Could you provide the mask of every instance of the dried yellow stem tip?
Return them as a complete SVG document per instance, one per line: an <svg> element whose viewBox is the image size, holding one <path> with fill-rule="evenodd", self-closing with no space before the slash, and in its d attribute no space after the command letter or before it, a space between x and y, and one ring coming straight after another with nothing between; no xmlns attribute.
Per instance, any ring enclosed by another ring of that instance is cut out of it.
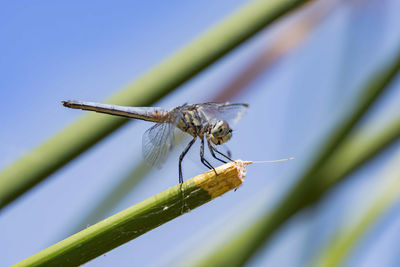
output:
<svg viewBox="0 0 400 267"><path fill-rule="evenodd" d="M246 173L246 166L252 163L251 161L236 160L217 167L215 169L218 175L212 170L197 176L193 178L193 182L200 187L209 193L212 199L240 186L242 183Z"/></svg>

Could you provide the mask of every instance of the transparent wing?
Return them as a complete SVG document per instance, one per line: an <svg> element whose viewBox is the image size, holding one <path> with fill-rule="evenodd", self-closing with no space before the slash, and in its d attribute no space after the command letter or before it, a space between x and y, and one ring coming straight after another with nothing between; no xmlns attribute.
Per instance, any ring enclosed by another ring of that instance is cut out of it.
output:
<svg viewBox="0 0 400 267"><path fill-rule="evenodd" d="M175 124L171 123L158 123L150 128L144 133L142 141L142 148L143 156L147 163L152 166L156 166L161 168L167 157L168 153L173 147Z"/></svg>
<svg viewBox="0 0 400 267"><path fill-rule="evenodd" d="M214 119L225 120L229 122L235 123L240 120L247 111L248 107L248 104L238 103L217 103L209 102L211 103L207 103L199 104L199 109L210 119Z"/></svg>

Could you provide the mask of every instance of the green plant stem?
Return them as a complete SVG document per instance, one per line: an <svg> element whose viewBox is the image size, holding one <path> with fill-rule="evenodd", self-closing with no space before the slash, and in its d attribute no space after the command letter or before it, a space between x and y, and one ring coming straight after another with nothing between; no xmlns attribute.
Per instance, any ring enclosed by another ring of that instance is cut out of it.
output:
<svg viewBox="0 0 400 267"><path fill-rule="evenodd" d="M177 185L108 218L67 238L52 246L16 264L15 266L78 266L157 227L237 187L241 184L246 165L251 163L238 161L225 164L216 168L218 175L212 170L188 180L181 185Z"/></svg>
<svg viewBox="0 0 400 267"><path fill-rule="evenodd" d="M242 232L228 241L220 250L216 251L211 255L195 265L204 266L241 266L264 245L276 231L281 226L290 218L300 210L308 206L318 200L329 187L323 188L315 185L317 180L322 178L317 174L320 169L341 144L364 114L393 79L400 68L400 50L398 54L383 68L378 71L368 80L362 93L355 104L332 133L323 144L317 154L314 160L311 164L301 176L297 183L282 200L272 211L268 212Z"/></svg>
<svg viewBox="0 0 400 267"><path fill-rule="evenodd" d="M399 176L400 153L397 153L393 160L389 162L388 166L381 175L376 176L379 180L383 180L384 187L377 189L380 189L377 196L373 196L374 199L372 203L368 203L369 207L363 213L354 223L338 230L331 241L318 253L312 263L312 266L324 266L328 267L341 266L360 241L362 239L368 234L367 232L379 221L383 214L384 214L393 207L399 198L400 188L400 174Z"/></svg>
<svg viewBox="0 0 400 267"><path fill-rule="evenodd" d="M106 102L130 106L143 106L150 105L198 73L281 16L292 10L306 0L270 0L268 1L255 1L247 5L180 51L159 65L122 91ZM107 116L100 116L96 114L88 114L37 148L33 150L0 173L0 209L8 204L26 191L63 166L93 145L127 122L127 119Z"/></svg>
<svg viewBox="0 0 400 267"><path fill-rule="evenodd" d="M332 157L328 159L315 176L322 178L315 181L314 187L320 192L325 192L366 163L373 159L381 153L400 138L400 117L395 118L376 134L370 135L368 133L356 133L351 135L337 150Z"/></svg>
<svg viewBox="0 0 400 267"><path fill-rule="evenodd" d="M79 221L77 224L72 226L68 234L74 233L82 229L87 225L91 225L106 217L112 210L132 189L148 172L150 168L144 161L139 161L124 179L118 184L109 191L107 195L102 198L96 203L96 207L89 212L83 217L78 219Z"/></svg>

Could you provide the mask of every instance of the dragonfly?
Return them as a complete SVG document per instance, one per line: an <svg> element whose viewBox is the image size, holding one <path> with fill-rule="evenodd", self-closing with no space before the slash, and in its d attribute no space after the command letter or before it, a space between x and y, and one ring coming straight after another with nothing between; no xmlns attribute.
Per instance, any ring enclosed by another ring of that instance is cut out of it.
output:
<svg viewBox="0 0 400 267"><path fill-rule="evenodd" d="M189 134L192 138L179 157L179 183L183 184L182 160L198 138L201 141L200 146L200 160L208 169L213 170L218 175L212 165L204 156L205 141L212 156L219 161L226 163L232 160L229 152L227 156L215 147L224 144L232 138L232 128L229 126L241 119L248 109L248 104L240 103L220 103L210 102L190 105L186 104L173 108L169 110L157 107L137 107L123 106L90 102L69 100L67 101L62 101L62 105L69 108L91 111L147 121L156 123L144 133L142 140L142 150L144 158L149 165L154 166L161 167L165 161L169 152L173 148L175 130L178 129L183 132Z"/></svg>

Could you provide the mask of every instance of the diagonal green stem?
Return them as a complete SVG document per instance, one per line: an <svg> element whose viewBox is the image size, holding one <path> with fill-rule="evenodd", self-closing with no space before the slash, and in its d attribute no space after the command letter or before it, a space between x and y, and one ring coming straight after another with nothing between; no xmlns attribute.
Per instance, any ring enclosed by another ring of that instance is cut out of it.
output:
<svg viewBox="0 0 400 267"><path fill-rule="evenodd" d="M400 117L395 118L376 134L372 135L362 133L352 134L337 150L326 162L317 173L316 176L321 178L316 180L314 185L317 191L324 192L328 190L341 181L345 177L349 175L384 151L388 147L400 138Z"/></svg>
<svg viewBox="0 0 400 267"><path fill-rule="evenodd" d="M328 188L323 189L319 186L315 186L315 182L322 177L317 175L320 168L336 150L336 148L340 145L363 115L379 96L393 79L400 68L400 50L398 53L388 64L373 75L367 82L362 94L349 112L335 129L338 129L329 136L312 163L301 176L297 183L274 209L266 214L244 231L227 242L225 246L197 264L201 266L207 266L211 264L214 266L241 266L268 241L273 234L281 226L290 218L300 210L306 207L317 200ZM369 158L365 156L365 161Z"/></svg>
<svg viewBox="0 0 400 267"><path fill-rule="evenodd" d="M295 8L307 0L271 0L267 1L255 1L247 5L180 51L140 78L130 86L107 101L121 105L136 106L143 106L150 105L201 71L281 16ZM5 206L45 178L56 171L93 145L126 123L127 119L88 114L49 140L20 159L0 173L0 208Z"/></svg>
<svg viewBox="0 0 400 267"><path fill-rule="evenodd" d="M82 218L77 219L79 222L71 227L71 231L66 233L70 234L74 233L84 228L85 226L94 224L111 212L114 207L130 192L131 192L133 187L148 173L150 167L143 161L140 161L129 173L123 180L109 191L107 195L103 196L96 204L95 208L89 211L87 215Z"/></svg>
<svg viewBox="0 0 400 267"><path fill-rule="evenodd" d="M171 220L231 190L236 188L242 183L246 165L251 164L251 162L238 161L227 163L216 168L218 175L212 170L197 176L183 183L166 190L140 203L133 206L73 235L46 249L16 264L15 266L78 266L113 249Z"/></svg>
<svg viewBox="0 0 400 267"><path fill-rule="evenodd" d="M399 200L400 186L399 166L400 162L400 153L397 153L384 170L382 174L376 177L383 181L384 186L378 189L377 195L373 197L373 203L367 203L368 207L356 221L349 225L343 228L339 228L337 232L325 247L324 246L311 262L310 266L324 266L328 267L341 266L347 259L350 254L361 240L365 237L373 226L380 220L382 216L390 210L395 204Z"/></svg>

